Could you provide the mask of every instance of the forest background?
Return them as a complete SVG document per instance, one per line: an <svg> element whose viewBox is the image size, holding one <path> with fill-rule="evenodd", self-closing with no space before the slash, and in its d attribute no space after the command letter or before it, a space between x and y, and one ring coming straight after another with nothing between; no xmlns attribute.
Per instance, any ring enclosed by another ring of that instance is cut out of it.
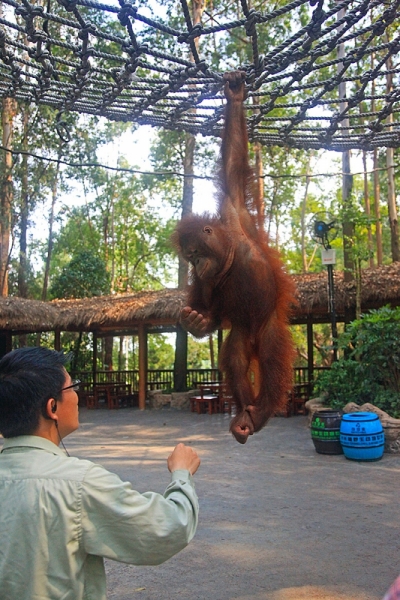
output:
<svg viewBox="0 0 400 600"><path fill-rule="evenodd" d="M8 295L45 300L125 293L185 285L185 266L180 265L169 240L177 220L187 212L213 211L213 181L217 168L219 140L186 133L138 126L134 124L108 122L104 119L75 113L64 114L61 126L52 108L18 104L11 98L5 98L2 103L1 200L1 237L0 292L3 297ZM400 260L398 241L396 191L399 187L399 149L384 148L370 152L360 151L351 153L351 183L345 205L342 196L342 155L334 152L301 150L282 147L265 147L255 144L250 147L251 158L259 178L260 193L263 197L266 227L272 244L279 248L289 273L317 272L323 269L320 251L310 232L310 223L315 213L328 211L341 222L351 223L351 234L344 237L341 229L332 244L336 251L336 270L344 269L343 242L349 250L354 277L363 269ZM252 57L248 40L233 32L224 38L214 35L201 42L210 64L220 71L236 69ZM98 361L107 368L137 368L134 338L116 340L105 340ZM235 18L237 4L226 0L205 1L192 3L193 23L200 19L206 25L223 18ZM174 361L174 336L160 334L149 337L149 368L172 368ZM286 38L296 24L308 20L310 8L304 5L272 23L267 38L259 41L266 47ZM189 339L189 368L215 367L214 338L201 342ZM92 338L63 332L62 347L80 352L75 366L82 369L90 365ZM315 365L329 365L332 358L329 326L319 325L314 330ZM179 4L168 0L152 3L144 0L137 5L150 10L167 23L178 23L182 17ZM399 85L398 59L389 59L386 68L392 73L371 84L372 93L387 93ZM301 325L293 328L299 366L307 361L306 335ZM14 339L15 344L54 344L50 333ZM141 34L162 50L163 40L145 29ZM360 107L360 111L379 110L379 102L365 100ZM359 74L372 67L365 58L352 67ZM91 21L108 19L105 15L87 9ZM396 23L386 30L389 41L399 34ZM355 93L358 84L348 83L348 94ZM117 33L119 24L114 21L108 26ZM280 117L280 108L274 108L272 116ZM330 66L319 76L328 77ZM282 0L276 0L275 7L286 3ZM253 4L257 10L262 8L261 2ZM298 100L304 99L299 89ZM337 97L338 89L330 92Z"/></svg>

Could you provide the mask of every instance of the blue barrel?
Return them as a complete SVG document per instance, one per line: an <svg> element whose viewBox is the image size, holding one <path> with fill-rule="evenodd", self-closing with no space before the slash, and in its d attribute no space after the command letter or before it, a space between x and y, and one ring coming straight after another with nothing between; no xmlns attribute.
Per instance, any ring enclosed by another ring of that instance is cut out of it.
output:
<svg viewBox="0 0 400 600"><path fill-rule="evenodd" d="M374 413L370 412L355 412L357 413L343 414L340 427L340 442L342 446L345 457L352 460L363 461L372 461L381 459L384 451L384 431L378 416Z"/></svg>

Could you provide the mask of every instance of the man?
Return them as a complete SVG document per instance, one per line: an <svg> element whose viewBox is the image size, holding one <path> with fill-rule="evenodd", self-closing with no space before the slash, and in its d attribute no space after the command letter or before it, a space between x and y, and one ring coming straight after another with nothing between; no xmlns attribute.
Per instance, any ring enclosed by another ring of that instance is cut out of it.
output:
<svg viewBox="0 0 400 600"><path fill-rule="evenodd" d="M41 347L14 350L0 360L0 432L5 439L0 461L0 600L103 600L107 597L103 557L137 565L155 565L163 562L184 548L193 537L197 526L198 504L192 478L201 463L194 449L179 444L167 459L167 466L171 473L171 482L163 495L151 492L140 494L104 468L89 461L66 456L58 446L64 437L78 428L78 397L75 384L65 369L67 358L61 353Z"/></svg>

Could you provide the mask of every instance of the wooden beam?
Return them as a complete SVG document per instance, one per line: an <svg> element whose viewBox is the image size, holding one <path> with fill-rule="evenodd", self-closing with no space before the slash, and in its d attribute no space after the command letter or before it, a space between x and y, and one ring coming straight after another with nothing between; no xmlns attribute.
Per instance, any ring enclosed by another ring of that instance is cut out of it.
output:
<svg viewBox="0 0 400 600"><path fill-rule="evenodd" d="M313 357L314 353L313 336L313 320L312 315L309 315L307 319L307 344L308 366L308 381L312 383L313 381L314 360Z"/></svg>
<svg viewBox="0 0 400 600"><path fill-rule="evenodd" d="M93 385L97 384L96 383L97 373L97 333L93 331L93 350L92 365L92 369Z"/></svg>
<svg viewBox="0 0 400 600"><path fill-rule="evenodd" d="M12 336L10 331L5 331L0 333L0 358L12 350Z"/></svg>
<svg viewBox="0 0 400 600"><path fill-rule="evenodd" d="M147 332L145 324L140 324L138 332L139 346L139 409L144 411L146 402L146 394L147 372Z"/></svg>
<svg viewBox="0 0 400 600"><path fill-rule="evenodd" d="M61 334L60 330L55 330L54 335L54 346L55 350L60 351L61 349L61 340L60 338Z"/></svg>

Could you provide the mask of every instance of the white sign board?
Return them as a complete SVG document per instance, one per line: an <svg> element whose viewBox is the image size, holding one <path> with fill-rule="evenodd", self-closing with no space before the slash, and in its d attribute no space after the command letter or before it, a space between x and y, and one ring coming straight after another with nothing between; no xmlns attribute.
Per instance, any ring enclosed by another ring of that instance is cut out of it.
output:
<svg viewBox="0 0 400 600"><path fill-rule="evenodd" d="M322 264L325 265L332 265L336 264L336 251L333 249L323 249L321 250Z"/></svg>

